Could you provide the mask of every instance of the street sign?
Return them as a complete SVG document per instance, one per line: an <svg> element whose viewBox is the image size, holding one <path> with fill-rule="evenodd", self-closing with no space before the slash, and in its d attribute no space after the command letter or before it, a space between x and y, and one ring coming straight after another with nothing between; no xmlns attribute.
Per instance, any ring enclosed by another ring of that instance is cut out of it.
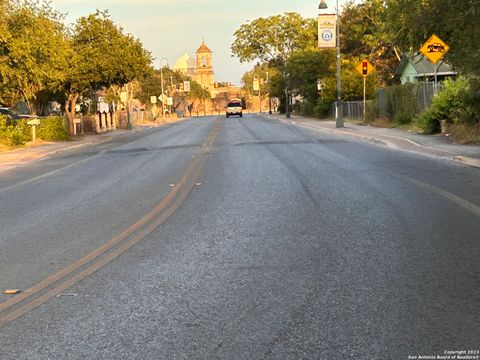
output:
<svg viewBox="0 0 480 360"><path fill-rule="evenodd" d="M259 91L260 87L260 85L259 80L254 80L253 83L253 90L255 91Z"/></svg>
<svg viewBox="0 0 480 360"><path fill-rule="evenodd" d="M183 83L183 87L185 92L189 92L190 90L190 81L184 81Z"/></svg>
<svg viewBox="0 0 480 360"><path fill-rule="evenodd" d="M173 97L167 97L167 105L173 105Z"/></svg>
<svg viewBox="0 0 480 360"><path fill-rule="evenodd" d="M362 75L363 79L363 118L365 122L366 112L366 79L369 74L374 70L374 66L366 59L364 60L363 60L356 66L356 70Z"/></svg>
<svg viewBox="0 0 480 360"><path fill-rule="evenodd" d="M318 17L318 47L325 49L332 48L336 48L336 24L337 18L335 14L320 14Z"/></svg>
<svg viewBox="0 0 480 360"><path fill-rule="evenodd" d="M157 102L157 97L155 96L151 96L150 98L151 104L156 104Z"/></svg>
<svg viewBox="0 0 480 360"><path fill-rule="evenodd" d="M36 118L34 119L29 120L28 119L27 124L32 126L36 126L40 125L40 119Z"/></svg>
<svg viewBox="0 0 480 360"><path fill-rule="evenodd" d="M419 51L430 61L435 64L449 51L449 46L441 39L437 35L433 34L422 46Z"/></svg>
<svg viewBox="0 0 480 360"><path fill-rule="evenodd" d="M317 90L320 91L324 90L326 85L324 81L320 79L318 80L317 81Z"/></svg>
<svg viewBox="0 0 480 360"><path fill-rule="evenodd" d="M165 105L167 103L168 99L168 98L165 94L161 94L163 95L158 96L158 100L163 104L161 105Z"/></svg>
<svg viewBox="0 0 480 360"><path fill-rule="evenodd" d="M368 76L374 69L374 66L366 59L362 61L356 66L356 70L364 77Z"/></svg>

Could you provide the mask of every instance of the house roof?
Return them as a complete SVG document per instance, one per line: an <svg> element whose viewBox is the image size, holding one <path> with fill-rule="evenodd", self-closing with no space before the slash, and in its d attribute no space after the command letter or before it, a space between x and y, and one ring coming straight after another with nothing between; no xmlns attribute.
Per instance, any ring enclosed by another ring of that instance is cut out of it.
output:
<svg viewBox="0 0 480 360"><path fill-rule="evenodd" d="M425 57L421 53L409 54L407 53L403 55L402 59L395 72L395 76L401 76L404 70L409 63L413 66L417 73L418 77L429 76L435 76L435 68L439 66L437 70L437 75L456 75L457 73L451 68L450 64L446 63L442 61L438 64L433 64Z"/></svg>

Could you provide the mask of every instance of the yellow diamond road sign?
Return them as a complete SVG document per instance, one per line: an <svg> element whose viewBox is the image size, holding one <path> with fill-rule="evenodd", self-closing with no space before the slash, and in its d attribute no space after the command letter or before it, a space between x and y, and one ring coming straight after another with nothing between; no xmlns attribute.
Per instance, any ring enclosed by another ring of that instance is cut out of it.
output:
<svg viewBox="0 0 480 360"><path fill-rule="evenodd" d="M356 70L364 77L365 77L369 74L374 70L374 66L367 60L363 60L356 66Z"/></svg>
<svg viewBox="0 0 480 360"><path fill-rule="evenodd" d="M429 60L434 64L435 64L449 51L449 47L444 41L434 34L420 47L420 52Z"/></svg>

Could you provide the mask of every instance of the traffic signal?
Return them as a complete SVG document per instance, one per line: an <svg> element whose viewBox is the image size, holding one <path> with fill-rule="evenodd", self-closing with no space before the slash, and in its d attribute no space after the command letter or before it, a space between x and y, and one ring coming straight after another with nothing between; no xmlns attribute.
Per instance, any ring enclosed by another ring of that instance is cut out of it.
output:
<svg viewBox="0 0 480 360"><path fill-rule="evenodd" d="M362 75L367 76L368 74L368 61L363 61L362 64Z"/></svg>

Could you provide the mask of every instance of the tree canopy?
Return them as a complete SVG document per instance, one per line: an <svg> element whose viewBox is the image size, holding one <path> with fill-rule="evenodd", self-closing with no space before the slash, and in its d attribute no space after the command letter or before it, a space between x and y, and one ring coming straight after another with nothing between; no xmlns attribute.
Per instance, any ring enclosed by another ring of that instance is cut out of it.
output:
<svg viewBox="0 0 480 360"><path fill-rule="evenodd" d="M374 66L376 71L367 79L367 96L373 96L374 87L389 85L395 83L394 73L404 53L417 52L421 46L432 34L436 34L450 45L450 51L444 58L459 72L468 75L480 76L480 51L472 39L480 38L480 28L477 24L477 19L480 14L480 2L475 0L450 1L438 0L419 1L415 0L369 0L357 1L349 0L345 4L340 15L340 35L342 78L342 99L360 99L363 94L362 79L354 68L362 59L368 59ZM317 30L314 19L306 19L295 13L285 14L256 19L241 26L234 34L234 40L231 46L232 54L238 57L241 62L256 62L255 69L267 65L276 68L281 77L272 82L271 95L282 98L286 87L313 104L321 96L334 102L335 97L329 95L336 85L333 81L331 90L328 85L336 76L336 58L332 56L322 56L330 50L316 51ZM322 76L328 86L320 95L316 90L316 80ZM249 72L244 75L248 78L251 74Z"/></svg>
<svg viewBox="0 0 480 360"><path fill-rule="evenodd" d="M434 33L450 45L450 50L446 57L454 67L466 73L480 75L480 51L472 39L480 39L480 28L477 23L480 15L480 2L476 0L448 1L440 0L419 1L415 0L385 0L385 6L386 10L385 29L390 40L395 42L402 51L417 51L423 42Z"/></svg>
<svg viewBox="0 0 480 360"><path fill-rule="evenodd" d="M71 127L73 126L73 119L75 111L75 104L79 97L89 91L115 86L120 87L134 80L142 77L148 73L152 59L150 53L144 49L140 41L129 34L125 34L122 29L113 22L106 11L98 11L93 14L79 18L76 23L69 41L71 47L69 63L69 67L63 83L63 90L68 96L65 106Z"/></svg>
<svg viewBox="0 0 480 360"><path fill-rule="evenodd" d="M107 12L97 11L97 12L78 19L74 27L72 45L78 62L79 60L77 78L79 85L89 88L98 89L112 85L117 85L121 86L145 74L151 62L150 53L145 50L139 40L129 34L125 34L122 28L116 25L110 18Z"/></svg>
<svg viewBox="0 0 480 360"><path fill-rule="evenodd" d="M0 0L1 11L0 16L0 103L13 105L22 99L27 102L31 111L36 113L39 109L39 103L44 100L65 99L68 118L72 121L76 102L81 95L114 86L119 87L141 77L149 70L152 59L150 54L139 41L113 22L106 11L101 11L79 18L71 28L63 24L64 15L53 9L48 1L34 1L22 0L16 1Z"/></svg>
<svg viewBox="0 0 480 360"><path fill-rule="evenodd" d="M402 51L396 42L394 37L389 37L385 20L387 15L387 9L384 4L384 0L366 0L360 4L351 0L345 4L341 17L340 30L340 41L342 52L348 58L367 58L375 64L380 83L385 84L391 84L393 80L393 71L396 67L401 59L402 55Z"/></svg>
<svg viewBox="0 0 480 360"><path fill-rule="evenodd" d="M63 17L46 3L26 2L28 1L12 2L4 1L2 5L3 11L0 17L0 82L1 86L0 97L2 102L12 103L22 99L28 102L34 108L37 95L41 90L57 88L63 77L67 62L65 55L65 49L67 45L65 39L65 28L61 21Z"/></svg>
<svg viewBox="0 0 480 360"><path fill-rule="evenodd" d="M314 19L306 19L295 13L284 13L286 14L272 16L265 18L259 18L241 26L234 34L235 39L231 47L233 55L238 57L241 62L258 61L281 65L285 65L286 61L291 53L296 50L315 46L317 37L316 23Z"/></svg>

